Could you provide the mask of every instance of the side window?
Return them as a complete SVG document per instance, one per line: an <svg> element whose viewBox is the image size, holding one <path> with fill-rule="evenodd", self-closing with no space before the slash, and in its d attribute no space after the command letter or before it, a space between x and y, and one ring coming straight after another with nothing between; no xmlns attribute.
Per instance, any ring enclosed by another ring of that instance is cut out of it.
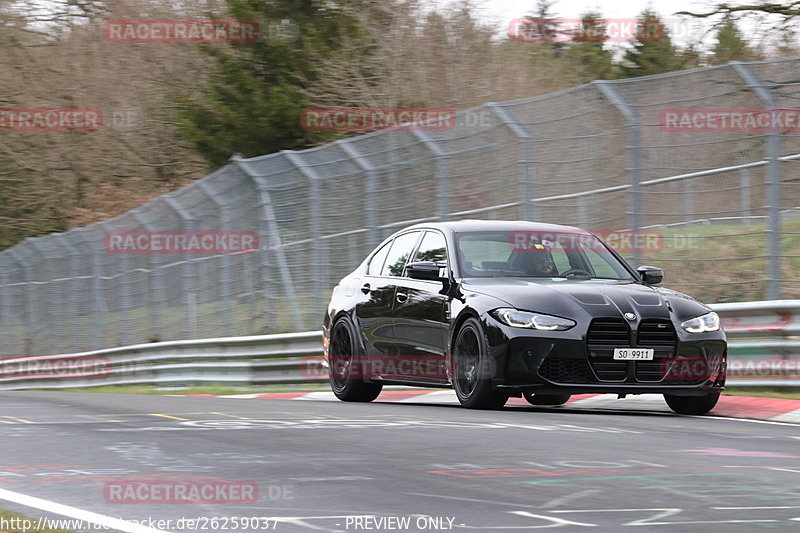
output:
<svg viewBox="0 0 800 533"><path fill-rule="evenodd" d="M394 239L384 265L381 272L381 276L402 276L403 271L420 233L419 231L409 232Z"/></svg>
<svg viewBox="0 0 800 533"><path fill-rule="evenodd" d="M447 262L446 243L444 236L440 233L435 231L429 231L425 233L418 250L414 257L414 261L422 261Z"/></svg>
<svg viewBox="0 0 800 533"><path fill-rule="evenodd" d="M382 269L387 255L389 251L392 240L379 249L373 256L369 264L368 275L372 276L376 276L380 275Z"/></svg>

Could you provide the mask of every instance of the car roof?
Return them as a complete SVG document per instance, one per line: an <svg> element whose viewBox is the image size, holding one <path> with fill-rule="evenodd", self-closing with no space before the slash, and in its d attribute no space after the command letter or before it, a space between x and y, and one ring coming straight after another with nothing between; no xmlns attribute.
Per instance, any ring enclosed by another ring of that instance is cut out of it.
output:
<svg viewBox="0 0 800 533"><path fill-rule="evenodd" d="M454 233L481 231L565 231L572 233L590 233L587 231L576 227L570 226L543 223L520 220L516 221L504 220L487 220L465 219L455 221L422 223L412 226L406 229L416 229L431 228L444 230L448 230Z"/></svg>

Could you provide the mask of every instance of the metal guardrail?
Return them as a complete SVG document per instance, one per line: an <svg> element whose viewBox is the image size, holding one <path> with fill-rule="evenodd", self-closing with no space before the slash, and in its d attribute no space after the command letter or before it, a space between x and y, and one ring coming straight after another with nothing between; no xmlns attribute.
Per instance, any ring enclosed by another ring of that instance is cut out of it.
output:
<svg viewBox="0 0 800 533"><path fill-rule="evenodd" d="M0 360L0 390L29 389L33 388L56 389L139 384L179 385L205 383L222 383L244 385L320 382L324 380L318 369L322 343L321 331L297 333L160 342L135 345L80 353L6 359Z"/></svg>
<svg viewBox="0 0 800 533"><path fill-rule="evenodd" d="M326 372L320 365L322 338L320 330L298 333L158 342L79 353L15 358L0 360L0 390L81 388L102 386L139 384L182 385L206 383L223 383L241 385L320 383L326 381ZM800 339L788 338L800 334L800 300L776 300L770 301L715 304L711 306L721 317L729 339L729 383L763 386L800 386Z"/></svg>

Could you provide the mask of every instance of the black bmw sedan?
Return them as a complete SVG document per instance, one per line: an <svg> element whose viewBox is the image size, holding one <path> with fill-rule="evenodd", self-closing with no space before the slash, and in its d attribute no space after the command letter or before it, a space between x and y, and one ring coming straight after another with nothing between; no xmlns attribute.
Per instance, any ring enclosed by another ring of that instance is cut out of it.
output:
<svg viewBox="0 0 800 533"><path fill-rule="evenodd" d="M707 306L682 293L657 287L664 275L661 269L645 266L634 270L617 252L592 233L573 227L525 222L468 220L414 225L389 237L335 287L323 324L324 358L333 392L340 400L369 402L376 398L385 384L453 388L463 407L489 409L502 407L510 397L524 396L533 405L559 405L579 393L662 394L670 408L680 414L701 414L712 410L724 388L727 346L718 316Z"/></svg>

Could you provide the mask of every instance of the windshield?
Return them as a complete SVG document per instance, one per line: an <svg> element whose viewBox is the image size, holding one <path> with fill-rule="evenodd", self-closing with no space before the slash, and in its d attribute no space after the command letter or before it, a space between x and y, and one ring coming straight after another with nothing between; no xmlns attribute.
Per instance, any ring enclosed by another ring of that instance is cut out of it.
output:
<svg viewBox="0 0 800 533"><path fill-rule="evenodd" d="M457 234L458 258L464 277L521 277L563 279L592 279L633 281L634 277L603 242L593 235L584 233L523 231L506 231L476 232Z"/></svg>

